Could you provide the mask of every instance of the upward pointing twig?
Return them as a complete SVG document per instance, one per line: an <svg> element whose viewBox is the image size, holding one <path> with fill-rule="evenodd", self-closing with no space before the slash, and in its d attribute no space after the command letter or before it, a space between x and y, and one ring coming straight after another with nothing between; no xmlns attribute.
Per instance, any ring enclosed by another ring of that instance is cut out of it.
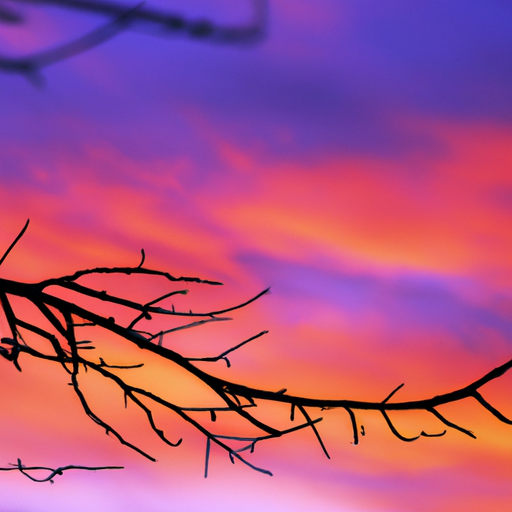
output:
<svg viewBox="0 0 512 512"><path fill-rule="evenodd" d="M0 260L0 267L8 255L23 235L28 227L30 220L28 218L24 226L13 242L11 244L4 254Z"/></svg>

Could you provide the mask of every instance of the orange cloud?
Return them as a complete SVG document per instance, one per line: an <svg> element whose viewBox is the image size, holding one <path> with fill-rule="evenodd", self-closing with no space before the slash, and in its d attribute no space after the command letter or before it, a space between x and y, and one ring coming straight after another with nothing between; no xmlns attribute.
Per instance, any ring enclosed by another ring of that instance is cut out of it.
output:
<svg viewBox="0 0 512 512"><path fill-rule="evenodd" d="M484 279L499 275L509 283L512 278L510 267L512 244L507 227L512 219L506 198L510 184L510 151L512 134L499 128L454 126L447 124L440 129L437 125L428 132L445 148L442 154L416 156L406 161L363 156L325 155L307 163L274 159L274 163L261 163L254 153L252 166L247 163L247 150L244 154L244 167L255 169L245 184L237 188L237 179L227 187L225 182L218 184L214 202L207 195L202 198L203 209L211 211L222 225L231 229L244 244L271 254L304 260L313 254L322 254L327 259L378 267L381 271L406 269L463 275L477 274ZM225 156L225 143L218 143L219 155ZM227 159L226 164L233 165L233 159Z"/></svg>

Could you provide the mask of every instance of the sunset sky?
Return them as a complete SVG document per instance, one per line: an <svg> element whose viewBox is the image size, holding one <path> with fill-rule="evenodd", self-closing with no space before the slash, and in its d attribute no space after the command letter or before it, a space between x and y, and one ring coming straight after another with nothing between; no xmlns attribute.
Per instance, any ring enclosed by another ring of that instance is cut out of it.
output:
<svg viewBox="0 0 512 512"><path fill-rule="evenodd" d="M242 302L270 286L272 292L232 316L233 321L202 326L167 339L168 346L190 356L213 356L265 329L270 333L232 354L230 370L221 361L202 368L240 383L307 396L381 401L401 383L406 383L393 400L422 399L463 387L512 357L512 4L497 0L410 1L402 0L269 0L265 38L252 44L224 44L156 34L149 27L125 31L96 48L43 69L44 85L38 87L21 75L0 72L0 257L30 217L28 230L0 269L0 277L32 282L100 266L137 266L144 247L147 267L222 281L223 287L189 286L190 294L175 301L177 309L222 308ZM443 437L404 443L393 436L380 414L367 412L358 416L367 434L356 447L346 411L308 411L324 418L318 427L332 458L327 460L310 429L259 445L248 460L273 472L273 478L230 463L226 454L213 448L208 479L203 479L205 439L170 415L161 417L170 438L185 438L180 448L165 446L112 388L95 381L84 385L94 403L117 428L159 460L153 464L110 438L84 414L60 366L20 356L21 373L1 358L0 468L21 459L25 465L123 465L124 471L65 473L52 484L35 484L16 472L0 474L0 512L179 511L474 512L511 509L512 431L471 399L442 409L449 419L476 433L476 441L452 429ZM11 0L0 4L24 16L22 25L0 23L0 57L15 57L36 53L95 29L109 18ZM255 5L248 0L147 0L143 7L172 11L188 19L206 18L223 25L250 24ZM146 385L164 389L168 384L184 404L202 395L195 383L172 366L154 361ZM431 416L420 412L392 415L403 435L444 430ZM502 413L512 418L512 372L481 391ZM161 293L161 280L122 284L122 292L134 299ZM111 360L139 362L135 351L108 337L100 342ZM289 409L276 407L264 413L279 425L288 425ZM5 318L0 314L0 335L10 336Z"/></svg>

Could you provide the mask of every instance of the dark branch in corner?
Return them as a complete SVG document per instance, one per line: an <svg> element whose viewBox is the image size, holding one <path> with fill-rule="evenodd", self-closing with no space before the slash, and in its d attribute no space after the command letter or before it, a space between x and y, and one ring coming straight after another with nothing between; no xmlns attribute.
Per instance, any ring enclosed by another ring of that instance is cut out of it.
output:
<svg viewBox="0 0 512 512"><path fill-rule="evenodd" d="M311 429L325 455L329 456L318 425L322 418L311 419L310 410L325 411L342 408L347 411L353 435L353 444L357 445L365 434L364 426L358 424L357 413L363 410L378 411L392 434L401 441L410 442L423 438L440 437L453 429L475 439L473 432L451 421L438 411L439 406L473 398L499 421L512 425L511 420L487 401L481 394L481 388L503 375L512 368L512 359L465 387L429 398L410 401L391 401L404 384L398 386L382 400L376 401L313 398L291 395L284 389L273 391L248 386L217 377L193 363L213 363L223 360L230 366L228 356L268 333L263 331L221 352L218 356L188 357L164 346L164 337L181 330L195 328L207 323L228 320L227 314L247 306L266 293L268 289L237 305L203 312L195 312L157 305L168 299L175 300L186 294L187 290L172 290L148 302L143 303L78 283L83 276L96 274L137 275L163 279L172 287L187 283L210 286L221 285L217 282L193 277L176 277L166 272L144 268L145 254L142 250L142 260L136 267L101 267L79 271L72 274L35 283L24 283L0 278L0 302L11 333L0 340L0 355L21 371L21 358L28 356L58 364L69 377L69 383L85 413L91 420L124 445L153 461L154 457L133 442L126 440L117 428L94 412L80 386L81 372L91 372L113 383L124 397L125 408L130 402L146 417L148 427L165 445L178 447L183 439L173 439L157 424L153 410L158 406L177 416L206 437L205 477L208 473L211 452L214 446L226 452L232 462L238 461L259 472L270 475L270 471L254 465L248 459L258 443L281 437L305 428ZM114 334L125 342L157 356L171 368L177 366L206 386L224 405L189 407L171 401L149 390L130 384L123 376L141 367L142 363L123 365L92 357L96 352L91 340L77 337L85 327ZM445 429L432 433L420 432L411 436L399 432L392 420L392 411L425 411L433 415ZM72 290L82 297L97 299L102 304L121 306L134 317L126 326L122 325L113 318L96 313L83 307L77 302L70 302L49 291L50 286L53 290ZM274 402L291 408L290 422L294 423L297 409L305 420L283 430L260 420L254 414L264 402ZM235 414L258 432L252 436L228 435L216 432L217 420ZM52 328L46 329L26 317L12 305L14 297L21 297L33 304ZM191 322L152 332L147 326L156 318L173 321L190 316ZM69 466L55 470L48 468L24 468L20 464L3 470L18 470L26 474L29 470L42 469L55 472L41 481L49 480L66 469L100 469ZM30 335L47 342L47 351L36 350L30 343ZM28 226L28 222L0 259L1 264L20 240ZM135 329L136 324L143 321L147 330Z"/></svg>
<svg viewBox="0 0 512 512"><path fill-rule="evenodd" d="M261 41L265 32L267 12L266 0L252 0L254 5L254 16L251 24L238 26L223 26L204 19L193 20L174 13L170 13L149 8L142 2L134 6L124 6L117 3L100 0L13 0L17 3L40 6L53 5L65 9L96 14L105 17L109 20L88 33L73 40L43 51L22 57L0 56L0 71L21 74L36 86L44 85L41 72L45 67L85 52L113 38L123 31L130 29L139 30L154 35L166 37L179 35L196 40L222 44L247 44ZM22 15L11 9L0 5L0 23L22 23L24 20Z"/></svg>

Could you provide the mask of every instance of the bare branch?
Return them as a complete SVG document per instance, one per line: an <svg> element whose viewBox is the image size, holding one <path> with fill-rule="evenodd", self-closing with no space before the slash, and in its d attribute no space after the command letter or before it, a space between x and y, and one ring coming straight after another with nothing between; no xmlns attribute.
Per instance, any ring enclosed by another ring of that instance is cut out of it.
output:
<svg viewBox="0 0 512 512"><path fill-rule="evenodd" d="M499 411L486 401L482 396L482 395L475 390L473 394L474 398L485 408L498 419L505 424L512 425L512 421L506 417Z"/></svg>
<svg viewBox="0 0 512 512"><path fill-rule="evenodd" d="M423 430L416 436L408 437L399 432L389 415L394 411L427 411L445 426L475 439L473 432L450 421L437 410L439 406L474 399L500 421L507 424L512 424L510 419L484 399L480 391L483 386L500 377L512 368L512 359L466 386L446 393L411 401L390 401L404 384L399 385L383 401L335 399L290 395L285 387L277 391L248 386L218 377L198 367L194 363L224 360L230 365L228 355L267 333L263 331L225 350L215 357L187 357L162 345L163 336L185 329L191 329L210 322L228 320L221 315L246 307L267 292L268 288L247 301L231 307L203 313L183 312L162 308L156 304L176 294L185 294L187 290L171 290L148 303L140 303L132 299L93 289L77 282L82 276L97 274L145 275L149 278L165 278L171 286L186 282L208 285L216 285L221 283L192 277L175 277L168 273L142 267L145 256L142 251L143 261L136 267L101 267L79 271L74 274L30 284L0 278L0 306L5 314L12 335L1 339L0 356L11 362L21 371L19 359L26 356L59 364L69 376L71 385L86 415L121 443L152 461L157 460L136 444L125 439L121 432L112 422L97 415L91 408L87 397L80 388L81 370L92 372L113 383L124 398L125 408L130 401L145 417L148 427L169 447L178 447L183 440L171 440L171 436L156 424L153 408L157 406L177 416L201 433L206 439L205 476L208 475L212 443L226 453L232 462L238 460L256 471L271 475L270 471L254 465L247 459L254 450L256 444L287 435L304 428L311 428L325 455L330 456L316 426L321 418L312 420L307 410L311 408L320 410L345 409L349 416L353 433L353 444L357 445L365 433L363 425L358 426L356 411L379 411L391 433L401 441L410 442L420 438L439 437L446 434L447 429L434 433L428 433ZM141 367L143 363L128 365L108 363L100 356L98 360L90 359L87 354L95 354L91 339L80 340L76 339L76 328L83 325L92 326L96 333L93 338L102 332L114 334L127 343L154 354L169 365L169 371L178 367L207 387L213 395L223 400L223 405L193 407L172 402L146 389L130 384L123 376ZM290 422L294 421L297 408L306 421L290 428L277 428L270 422L261 421L256 414L262 405L270 402L290 406ZM136 316L126 328L112 317L93 312L79 304L80 297L93 297L106 303L121 305ZM191 316L198 319L187 324L153 332L134 330L135 323L143 319L150 325L154 314L170 320L178 316ZM239 436L235 434L216 434L211 429L229 415L236 415L259 433L252 436ZM12 297L21 297L33 304L49 323L47 329L31 319L23 318L24 309L16 310ZM48 353L33 349L21 336L21 331L37 337L48 345ZM50 292L49 287L72 290L77 293L77 301L69 302ZM26 226L7 250L6 256L25 232ZM116 370L123 370L121 377Z"/></svg>
<svg viewBox="0 0 512 512"><path fill-rule="evenodd" d="M18 58L0 57L0 69L7 72L13 72L22 74L35 85L41 86L44 82L40 73L43 68L60 61L65 60L87 51L107 41L117 35L120 31L124 30L129 22L130 17L141 4L120 13L111 21L78 38L66 43L44 51L26 57Z"/></svg>
<svg viewBox="0 0 512 512"><path fill-rule="evenodd" d="M137 274L142 275L161 276L171 282L186 282L211 285L222 285L221 282L202 279L195 277L176 277L167 272L139 267L100 267L92 269L87 269L78 271L71 275L45 280L37 284L42 289L48 286L55 285L65 286L70 282L75 281L81 277L86 275L101 274L124 274L128 275Z"/></svg>
<svg viewBox="0 0 512 512"><path fill-rule="evenodd" d="M252 341L268 333L270 331L263 331L252 337L248 339L225 351L219 355L215 357L186 358L191 361L215 362L221 359L225 360L228 367L232 366L229 360L226 356L230 353L238 349ZM192 326L196 326L193 324L189 324L187 327ZM203 323L207 321L207 320L201 322ZM215 320L221 320L220 318ZM194 323L198 325L198 322Z"/></svg>
<svg viewBox="0 0 512 512"><path fill-rule="evenodd" d="M209 318L197 321L187 324L169 329L150 336L149 340L153 340L158 337L159 338L163 337L164 335L187 329L193 328L207 323L225 321L229 321L233 318L221 317L212 317L214 318ZM201 359L195 359L189 358L189 360L203 360ZM159 343L161 346L161 341Z"/></svg>
<svg viewBox="0 0 512 512"><path fill-rule="evenodd" d="M49 482L54 484L53 477L62 475L64 471L75 470L98 471L105 470L125 469L123 466L97 466L99 467L89 466L69 465L56 468L57 469L43 466L24 466L19 458L16 464L10 463L10 467L0 467L0 471L18 471L31 480L35 482ZM28 473L35 471L45 471L49 472L49 475L43 478L35 478Z"/></svg>
<svg viewBox="0 0 512 512"><path fill-rule="evenodd" d="M353 444L358 446L359 442L359 436L356 418L354 412L349 407L345 408L349 415L351 421L353 432Z"/></svg>
<svg viewBox="0 0 512 512"><path fill-rule="evenodd" d="M266 25L267 11L266 0L253 0L254 8L254 19L250 24L238 26L222 26L207 20L191 20L176 14L148 8L143 3L127 6L105 0L13 0L19 3L31 4L40 6L55 5L65 9L93 13L106 17L109 21L86 34L73 40L43 51L22 57L0 56L0 71L22 74L36 86L44 85L41 70L48 66L85 52L111 39L126 29L138 29L159 36L164 36L181 34L189 38L216 43L233 44L242 44L258 42L263 37ZM23 17L10 9L0 5L0 22L17 23L23 22ZM144 252L142 251L141 267L144 261Z"/></svg>
<svg viewBox="0 0 512 512"><path fill-rule="evenodd" d="M400 390L404 385L404 383L402 383L389 394L382 402L384 404L388 402L398 390Z"/></svg>
<svg viewBox="0 0 512 512"><path fill-rule="evenodd" d="M180 34L191 38L204 39L219 43L250 43L258 41L263 36L266 25L267 11L267 0L252 0L254 13L252 22L246 25L232 26L219 25L203 19L195 20L188 19L178 14L152 9L141 4L130 19L130 28L148 31L154 35L164 36ZM15 2L42 5L55 5L67 9L71 9L81 12L89 12L112 18L118 17L130 9L123 5L105 0L14 0Z"/></svg>
<svg viewBox="0 0 512 512"><path fill-rule="evenodd" d="M319 433L316 427L312 421L308 414L302 405L298 405L298 409L300 410L307 422L311 427L324 453L328 459L330 459L330 455L328 453Z"/></svg>
<svg viewBox="0 0 512 512"><path fill-rule="evenodd" d="M24 226L20 232L8 248L0 260L0 267L8 255L15 246L17 243L21 238L27 229L30 222L30 218L29 220L28 218Z"/></svg>
<svg viewBox="0 0 512 512"><path fill-rule="evenodd" d="M141 260L137 268L142 268L143 265L145 261L145 253L144 249L141 249Z"/></svg>
<svg viewBox="0 0 512 512"><path fill-rule="evenodd" d="M453 429L458 430L463 433L474 439L476 439L476 437L473 433L472 431L465 429L454 423L448 420L435 409L433 408L427 408L426 410L431 413L435 416L443 423Z"/></svg>

